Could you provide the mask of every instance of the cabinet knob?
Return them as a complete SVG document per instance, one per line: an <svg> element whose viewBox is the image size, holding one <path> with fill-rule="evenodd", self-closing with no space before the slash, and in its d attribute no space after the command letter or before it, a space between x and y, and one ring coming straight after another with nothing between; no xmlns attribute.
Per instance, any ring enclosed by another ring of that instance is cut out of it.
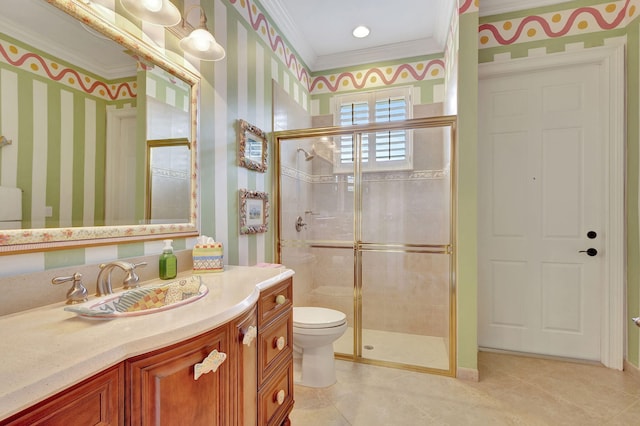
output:
<svg viewBox="0 0 640 426"><path fill-rule="evenodd" d="M275 300L275 302L277 305L281 305L285 303L286 301L286 297L283 295L278 295Z"/></svg>
<svg viewBox="0 0 640 426"><path fill-rule="evenodd" d="M274 403L275 401L278 405L282 405L285 399L286 394L284 390L280 389L274 396Z"/></svg>
<svg viewBox="0 0 640 426"><path fill-rule="evenodd" d="M212 371L215 372L218 368L226 359L227 355L214 349L202 362L194 365L194 380L198 380L203 374L206 374Z"/></svg>
<svg viewBox="0 0 640 426"><path fill-rule="evenodd" d="M250 326L249 326L243 338L242 343L243 344L247 346L250 346L253 341L257 336L257 327L253 325L252 325Z"/></svg>
<svg viewBox="0 0 640 426"><path fill-rule="evenodd" d="M273 346L273 347L278 349L278 351L280 351L285 347L286 341L284 336L281 336L276 339L274 339Z"/></svg>

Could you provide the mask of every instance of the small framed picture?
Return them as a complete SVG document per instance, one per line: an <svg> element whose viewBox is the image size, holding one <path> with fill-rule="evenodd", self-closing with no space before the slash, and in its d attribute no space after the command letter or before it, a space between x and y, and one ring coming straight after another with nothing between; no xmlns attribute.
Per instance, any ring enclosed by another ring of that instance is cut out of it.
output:
<svg viewBox="0 0 640 426"><path fill-rule="evenodd" d="M254 191L243 189L239 189L239 196L240 228L240 234L247 234L262 233L266 232L268 228L269 208L268 194L264 192Z"/></svg>
<svg viewBox="0 0 640 426"><path fill-rule="evenodd" d="M239 131L238 144L238 153L239 165L248 169L264 173L267 169L268 147L266 135L262 130L255 126L250 124L241 118L238 122Z"/></svg>

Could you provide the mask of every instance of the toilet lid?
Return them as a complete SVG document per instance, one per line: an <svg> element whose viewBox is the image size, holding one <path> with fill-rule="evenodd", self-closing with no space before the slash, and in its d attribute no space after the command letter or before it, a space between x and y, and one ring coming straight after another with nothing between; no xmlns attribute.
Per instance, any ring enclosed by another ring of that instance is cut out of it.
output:
<svg viewBox="0 0 640 426"><path fill-rule="evenodd" d="M295 327L304 328L328 328L342 325L346 320L346 315L342 312L330 309L318 307L293 307L293 323Z"/></svg>

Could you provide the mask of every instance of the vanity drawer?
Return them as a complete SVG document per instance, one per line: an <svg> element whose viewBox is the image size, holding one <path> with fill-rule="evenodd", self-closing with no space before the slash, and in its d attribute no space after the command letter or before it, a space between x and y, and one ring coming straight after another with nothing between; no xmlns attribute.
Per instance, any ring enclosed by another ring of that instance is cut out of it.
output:
<svg viewBox="0 0 640 426"><path fill-rule="evenodd" d="M278 364L284 359L292 357L293 345L293 325L292 316L284 314L259 332L258 339L258 345L259 351L258 362L259 382L262 383L272 372L274 366Z"/></svg>
<svg viewBox="0 0 640 426"><path fill-rule="evenodd" d="M259 403L259 425L280 425L290 411L293 405L293 364L290 362L284 364L278 369L276 373L263 388L259 393L258 397Z"/></svg>
<svg viewBox="0 0 640 426"><path fill-rule="evenodd" d="M270 321L279 315L292 307L292 279L288 277L288 279L277 285L261 293L258 303L258 315L259 327L264 326Z"/></svg>

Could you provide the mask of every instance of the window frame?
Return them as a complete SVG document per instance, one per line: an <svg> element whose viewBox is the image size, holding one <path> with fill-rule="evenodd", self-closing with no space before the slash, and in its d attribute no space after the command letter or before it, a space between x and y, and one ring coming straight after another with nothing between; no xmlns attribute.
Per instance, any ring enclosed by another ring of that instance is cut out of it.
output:
<svg viewBox="0 0 640 426"><path fill-rule="evenodd" d="M404 86L388 89L367 91L338 95L331 98L331 108L333 112L334 125L340 127L349 127L341 124L341 109L343 105L351 103L366 103L368 107L368 122L357 121L356 124L364 125L378 123L382 123L386 121L375 121L376 115L376 105L380 100L404 98L406 104L405 119L413 119L413 88L409 86ZM367 160L362 162L361 167L362 172L373 172L407 170L413 170L413 148L412 131L406 130L405 158L401 160L395 160L381 161L376 158L376 146L371 146L370 141L376 141L376 132L362 134L363 140L367 142L367 147L363 147L363 151L368 153ZM334 173L347 173L353 171L353 162L343 162L341 156L342 136L336 136L334 142L337 149L334 152Z"/></svg>

